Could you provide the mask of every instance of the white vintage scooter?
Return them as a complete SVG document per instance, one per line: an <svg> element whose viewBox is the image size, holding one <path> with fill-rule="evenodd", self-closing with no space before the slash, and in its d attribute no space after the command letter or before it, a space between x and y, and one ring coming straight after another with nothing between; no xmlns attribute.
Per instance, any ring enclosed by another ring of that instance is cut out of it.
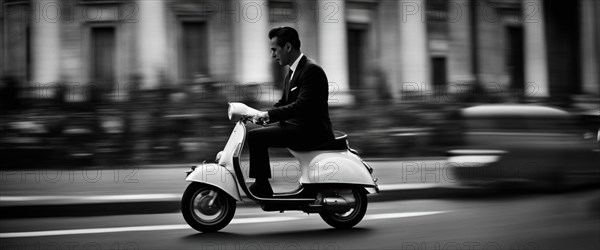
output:
<svg viewBox="0 0 600 250"><path fill-rule="evenodd" d="M348 147L346 135L338 136L335 140L308 151L289 150L299 161L301 173L298 190L287 193L276 193L270 198L261 198L251 193L246 183L240 164L240 158L246 135L246 125L258 111L241 103L230 103L228 113L229 119L237 122L223 151L217 154L216 163L203 164L193 167L187 174L186 181L191 182L183 194L181 205L183 217L190 226L201 232L215 232L227 226L232 219L236 209L236 202L242 202L241 189L248 198L258 203L264 211L272 211L299 210L308 213L319 213L324 221L335 228L350 228L359 223L365 215L367 207L367 194L380 193L376 181L371 175L373 171L371 167L358 156L357 152Z"/></svg>

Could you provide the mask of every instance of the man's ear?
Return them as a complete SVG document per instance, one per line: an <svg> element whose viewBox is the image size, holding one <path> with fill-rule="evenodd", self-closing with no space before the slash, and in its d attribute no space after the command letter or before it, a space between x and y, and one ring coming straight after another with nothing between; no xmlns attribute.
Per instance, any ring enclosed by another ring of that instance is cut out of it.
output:
<svg viewBox="0 0 600 250"><path fill-rule="evenodd" d="M287 52L291 52L292 48L292 47L291 43L287 42L284 46L284 48Z"/></svg>

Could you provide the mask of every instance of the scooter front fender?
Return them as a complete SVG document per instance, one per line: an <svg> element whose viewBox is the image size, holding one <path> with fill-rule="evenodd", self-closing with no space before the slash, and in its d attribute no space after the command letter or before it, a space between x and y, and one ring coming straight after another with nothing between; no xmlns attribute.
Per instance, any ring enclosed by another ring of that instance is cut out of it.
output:
<svg viewBox="0 0 600 250"><path fill-rule="evenodd" d="M225 167L215 164L203 164L199 165L186 177L186 181L203 183L214 186L222 190L238 201L242 200L240 193L239 194L238 184L234 177L234 174Z"/></svg>

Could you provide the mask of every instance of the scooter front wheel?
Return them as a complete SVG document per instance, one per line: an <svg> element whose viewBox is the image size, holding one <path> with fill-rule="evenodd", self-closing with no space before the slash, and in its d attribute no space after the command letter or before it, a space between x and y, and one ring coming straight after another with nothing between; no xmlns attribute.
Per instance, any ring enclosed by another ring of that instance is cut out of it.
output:
<svg viewBox="0 0 600 250"><path fill-rule="evenodd" d="M234 199L224 192L217 188L206 184L193 182L188 186L183 195L181 203L181 208L184 219L192 228L202 232L215 232L223 228L229 224L233 217L236 209L235 199Z"/></svg>
<svg viewBox="0 0 600 250"><path fill-rule="evenodd" d="M331 226L335 228L342 229L350 228L354 226L360 222L363 218L366 213L368 200L365 189L355 187L351 189L354 197L355 202L351 204L351 208L346 212L343 213L327 211L320 212L319 214L324 221Z"/></svg>

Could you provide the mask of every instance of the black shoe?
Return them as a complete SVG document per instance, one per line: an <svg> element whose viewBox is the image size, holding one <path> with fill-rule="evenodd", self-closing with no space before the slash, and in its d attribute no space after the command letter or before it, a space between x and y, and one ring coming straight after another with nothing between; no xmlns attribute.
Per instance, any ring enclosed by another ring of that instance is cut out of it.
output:
<svg viewBox="0 0 600 250"><path fill-rule="evenodd" d="M258 197L265 198L272 197L273 193L272 189L268 181L264 182L256 182L250 186L250 192L254 195Z"/></svg>

